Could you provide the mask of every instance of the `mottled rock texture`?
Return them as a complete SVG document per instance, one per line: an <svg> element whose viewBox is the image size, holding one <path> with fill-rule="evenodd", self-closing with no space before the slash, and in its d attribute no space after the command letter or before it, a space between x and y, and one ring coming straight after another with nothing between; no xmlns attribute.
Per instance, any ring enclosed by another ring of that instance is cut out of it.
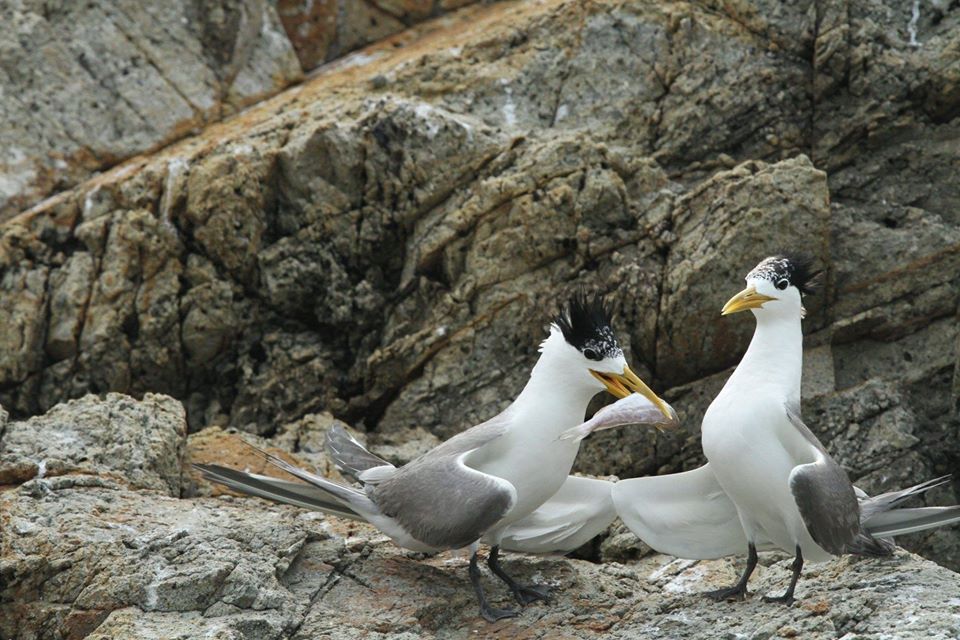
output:
<svg viewBox="0 0 960 640"><path fill-rule="evenodd" d="M179 494L165 484L153 486L131 470L128 442L167 442L167 446L143 447L151 453L142 465L144 473L181 467L184 445L196 460L218 446L229 463L259 471L256 454L228 442L238 439L212 427L185 439L183 413L174 399L153 394L142 401L112 393L102 401L92 397L61 405L44 416L7 424L8 433L36 432L31 458L50 463L43 477L20 478L0 489L0 637L21 640L65 638L120 639L194 639L437 638L518 637L551 639L780 637L881 639L891 637L948 640L960 633L956 609L960 575L902 550L887 560L842 559L806 568L798 593L799 602L790 608L762 602L758 595L782 591L789 576L789 558L765 553L751 584L754 594L746 603L715 604L697 593L735 580L741 560L702 562L679 560L632 549L630 540L618 550L605 544L603 564L566 558L507 555L505 562L520 578L554 585L553 603L528 606L519 618L491 625L481 620L466 575L466 556L446 553L426 560L405 555L370 527L247 498L196 496L198 487L184 466ZM313 435L330 427L331 417L311 415L275 442L274 451L306 465L311 454L282 452L300 446L309 451ZM496 603L509 604L503 586L488 574L485 585ZM73 456L81 448L62 446L73 437L84 437L89 455ZM113 429L100 429L98 417L110 416ZM19 436L9 449L24 454ZM1 450L4 466L11 451Z"/></svg>
<svg viewBox="0 0 960 640"><path fill-rule="evenodd" d="M283 88L303 75L272 4L264 0L232 0L143 3L134 1L48 2L37 0L13 0L0 4L0 87L0 110L5 124L0 131L0 219L46 195L72 185L131 156L161 146Z"/></svg>
<svg viewBox="0 0 960 640"><path fill-rule="evenodd" d="M252 103L279 92L318 65L472 0L175 0L160 2L119 1L7 0L0 5L0 112L0 220L123 160L190 135Z"/></svg>
<svg viewBox="0 0 960 640"><path fill-rule="evenodd" d="M578 470L627 477L700 465L699 419L747 344L754 324L747 315L720 318L718 310L760 258L782 249L807 251L825 271L820 293L807 299L804 416L861 488L876 493L960 469L960 43L960 10L955 3L919 3L915 21L908 2L663 2L548 0L465 7L316 72L301 84L219 123L209 122L300 77L290 41L255 36L279 24L274 4L239 3L184 24L183 56L202 44L217 53L177 72L212 96L216 117L185 111L198 135L118 166L0 224L0 400L21 434L24 420L91 392L164 393L182 401L191 438L185 455L208 461L235 429L322 467L321 433L334 417L358 428L381 454L399 462L502 409L524 384L548 320L562 299L581 287L607 293L617 307L617 327L633 367L679 410L685 429L668 435L628 429L598 435L583 444ZM0 150L35 145L48 174L25 161L34 196L71 186L96 169L179 136L178 112L156 88L148 107L162 112L150 126L125 113L140 103L105 80L102 106L86 108L42 65L59 51L139 43L80 28L116 6L93 2L44 12L24 3L2 10L31 19L4 32L0 71L37 74L35 108L26 89L3 93L6 122L26 122ZM191 613L170 614L144 603L152 575L141 565L103 615L119 638L139 624L161 636L172 618L202 634L223 582L216 571ZM442 593L420 618L398 607L395 627L370 622L369 634L447 632L446 621L463 619ZM960 537L955 529L902 539L905 547L960 569ZM133 485L73 486L50 509L91 510L104 495L145 495ZM855 635L888 596L868 591L850 615L808 617ZM37 448L26 439L1 467L15 484L36 473ZM71 115L72 148L98 150L90 163L44 155L66 138L56 123ZM264 621L234 622L295 635L275 604L263 604ZM51 30L47 54L21 43L26 28ZM437 4L374 2L363 10L423 12ZM610 569L575 562L571 575L587 584ZM41 490L29 481L1 494L14 503ZM957 502L960 483L930 493L930 503ZM435 571L376 550L375 563ZM180 478L183 496L212 493L188 474ZM605 547L621 559L634 556L619 534ZM182 503L160 491L159 522ZM450 584L464 612L472 607L457 575ZM70 456L62 459L65 478L84 472ZM46 598L39 582L32 588L42 606L74 600ZM143 59L150 77L174 78ZM212 511L227 498L195 498ZM119 126L147 142L130 147ZM315 625L337 626L314 608ZM184 87L175 99L202 104ZM853 571L876 571L874 563L852 563ZM774 616L754 602L750 615ZM120 483L114 472L95 482Z"/></svg>
<svg viewBox="0 0 960 640"><path fill-rule="evenodd" d="M478 0L276 0L277 12L288 37L296 52L303 69L308 71L325 62L334 60L359 47L402 31L407 27L430 17L440 15L458 7L473 3Z"/></svg>
<svg viewBox="0 0 960 640"><path fill-rule="evenodd" d="M43 416L20 422L11 423L0 429L0 485L20 484L35 478L53 477L70 473L86 473L103 475L106 468L132 488L159 490L175 497L180 495L181 470L186 432L185 411L180 403L166 396L147 394L141 402L119 394L108 394L104 402L93 395L59 405Z"/></svg>

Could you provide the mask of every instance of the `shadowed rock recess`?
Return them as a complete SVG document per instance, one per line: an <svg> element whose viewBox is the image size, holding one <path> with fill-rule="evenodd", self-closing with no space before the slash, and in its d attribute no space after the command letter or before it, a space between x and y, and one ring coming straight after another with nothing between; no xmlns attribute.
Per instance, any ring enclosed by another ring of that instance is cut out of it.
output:
<svg viewBox="0 0 960 640"><path fill-rule="evenodd" d="M691 562L653 555L621 528L579 555L595 561L509 556L520 575L556 584L557 604L528 606L520 618L488 626L478 619L463 558L410 559L367 527L227 494L192 476L188 462L220 461L260 470L237 435L333 475L322 453L323 432L337 419L348 424L380 454L398 463L504 408L523 385L558 303L580 288L605 292L615 304L617 329L634 369L678 409L684 428L669 434L626 428L585 441L577 471L624 477L686 469L702 463L698 421L750 340L754 322L744 315L721 318L718 310L760 258L780 250L806 251L826 270L820 292L807 299L804 418L862 489L879 492L960 470L960 6L954 3L878 2L650 2L555 0L495 3L458 9L321 69L300 84L236 114L237 110L299 79L311 27L292 46L279 20L347 4L248 1L198 15L200 3L69 3L0 9L0 21L21 20L0 36L0 80L4 127L0 132L0 207L20 209L49 193L57 194L0 224L0 405L0 499L0 638L67 638L644 637L957 638L960 634L960 535L956 528L902 538L906 550L887 560L843 559L806 569L793 609L759 601L720 607L693 594L734 578L740 561ZM368 13L395 15L399 27L460 2L359 2ZM769 555L752 587L761 593L782 591L790 561ZM58 58L83 66L103 93L93 104L71 82L84 75ZM960 479L927 495L930 505L958 502ZM117 161L176 140L194 128L197 135L117 165ZM323 60L341 52L321 42Z"/></svg>

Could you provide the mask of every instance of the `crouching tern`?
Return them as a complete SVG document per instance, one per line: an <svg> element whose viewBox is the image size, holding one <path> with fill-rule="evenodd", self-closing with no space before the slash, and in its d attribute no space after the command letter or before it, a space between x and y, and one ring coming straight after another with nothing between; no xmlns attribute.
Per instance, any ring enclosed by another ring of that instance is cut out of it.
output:
<svg viewBox="0 0 960 640"><path fill-rule="evenodd" d="M675 414L628 366L612 328L610 312L599 297L589 298L581 293L573 297L549 328L549 335L540 346L540 355L521 394L502 413L455 436L399 469L370 453L340 428L328 432L327 450L341 471L362 485L361 489L332 482L265 453L270 462L308 484L283 481L212 465L195 465L210 479L246 493L370 523L404 549L426 553L472 546L469 574L483 617L489 621L517 615L515 610L493 608L488 602L481 587L477 553L480 540L491 545L487 563L492 572L507 584L520 605L548 598L546 587L520 584L505 572L499 561L500 546L511 527L528 517L563 488L567 497L592 493L582 482L567 477L579 449L579 439L560 439L558 435L582 422L590 399L604 389L620 399L636 392L655 407L662 427L675 424ZM523 548L525 538L538 549L576 538L582 527L564 521L575 518L580 525L586 519L578 512L563 514L564 495L553 509L534 516L535 533L524 536L524 525L513 529L510 548Z"/></svg>
<svg viewBox="0 0 960 640"><path fill-rule="evenodd" d="M762 261L746 278L747 287L724 305L722 315L750 309L756 317L756 331L742 360L706 412L702 424L702 445L708 464L684 473L619 481L612 489L612 500L621 519L641 539L659 552L685 558L708 559L748 552L747 566L736 585L705 594L717 600L745 598L748 580L757 563L757 549L778 548L796 555L791 579L785 594L764 600L791 604L804 560L823 561L840 554L889 555L894 551L891 537L960 522L960 506L894 509L907 499L948 482L949 477L938 478L906 489L871 497L852 485L846 473L799 417L802 359L802 294L809 292L813 277L808 260L775 255Z"/></svg>

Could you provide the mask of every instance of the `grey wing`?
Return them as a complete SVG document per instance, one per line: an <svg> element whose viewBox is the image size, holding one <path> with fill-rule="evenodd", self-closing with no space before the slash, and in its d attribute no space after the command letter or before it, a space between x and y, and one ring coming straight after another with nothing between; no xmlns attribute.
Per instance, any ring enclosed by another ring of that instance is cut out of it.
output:
<svg viewBox="0 0 960 640"><path fill-rule="evenodd" d="M508 426L502 415L459 434L401 468L389 478L369 489L369 494L383 514L393 518L416 540L437 548L457 548L469 545L480 538L484 532L500 521L516 502L516 491L512 484L503 479L472 469L464 464L464 458L472 451L504 434Z"/></svg>
<svg viewBox="0 0 960 640"><path fill-rule="evenodd" d="M411 464L427 458L454 457L473 451L504 435L508 430L510 423L510 409L508 409L487 421L469 428L447 440L415 460Z"/></svg>
<svg viewBox="0 0 960 640"><path fill-rule="evenodd" d="M862 539L858 500L852 484L843 468L833 460L795 412L788 408L787 415L792 424L800 430L814 444L818 451L817 459L812 462L795 467L789 477L789 486L807 529L814 541L827 552L836 555L851 551Z"/></svg>
<svg viewBox="0 0 960 640"><path fill-rule="evenodd" d="M832 460L826 458L816 462L797 466L790 475L789 484L804 523L813 540L827 552L837 555L847 552L860 535L859 505L845 472Z"/></svg>

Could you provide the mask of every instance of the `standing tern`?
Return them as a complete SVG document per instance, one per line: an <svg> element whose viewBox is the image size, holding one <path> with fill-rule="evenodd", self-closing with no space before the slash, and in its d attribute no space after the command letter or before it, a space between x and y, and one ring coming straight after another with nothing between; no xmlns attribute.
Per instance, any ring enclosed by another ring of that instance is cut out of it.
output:
<svg viewBox="0 0 960 640"><path fill-rule="evenodd" d="M500 545L510 528L530 516L562 488L581 484L567 479L579 447L579 439L559 439L560 433L582 422L590 399L605 389L620 399L635 392L654 405L664 418L657 427L675 423L675 413L630 370L611 326L610 312L599 297L588 298L581 293L570 301L549 328L549 335L540 347L540 356L523 391L504 412L455 436L399 469L368 452L340 428L328 432L328 450L341 472L362 484L362 489L339 484L264 453L272 464L309 484L302 484L246 473L215 465L195 465L210 479L246 493L371 523L402 548L423 553L472 546L469 574L483 617L489 621L517 615L515 610L492 608L482 591L478 561L479 541L492 545L487 565L510 589L520 604L548 598L546 587L519 584L504 571L499 561ZM554 511L548 523L556 528L558 511Z"/></svg>
<svg viewBox="0 0 960 640"><path fill-rule="evenodd" d="M905 500L949 481L949 476L871 498L852 485L846 473L799 417L802 352L801 318L805 315L800 294L808 293L814 276L807 260L776 255L762 261L746 278L747 287L726 303L721 312L726 315L749 309L755 314L757 324L754 336L740 364L707 410L702 423L702 446L709 463L697 469L677 474L619 481L612 489L612 499L622 520L637 536L658 551L685 558L706 559L742 553L745 546L749 555L746 569L736 585L705 594L717 600L742 599L747 595L747 582L757 563L757 549L778 548L795 554L792 577L785 594L764 600L791 604L804 560L821 561L846 553L879 556L893 553L891 537L960 522L960 506L894 509Z"/></svg>

